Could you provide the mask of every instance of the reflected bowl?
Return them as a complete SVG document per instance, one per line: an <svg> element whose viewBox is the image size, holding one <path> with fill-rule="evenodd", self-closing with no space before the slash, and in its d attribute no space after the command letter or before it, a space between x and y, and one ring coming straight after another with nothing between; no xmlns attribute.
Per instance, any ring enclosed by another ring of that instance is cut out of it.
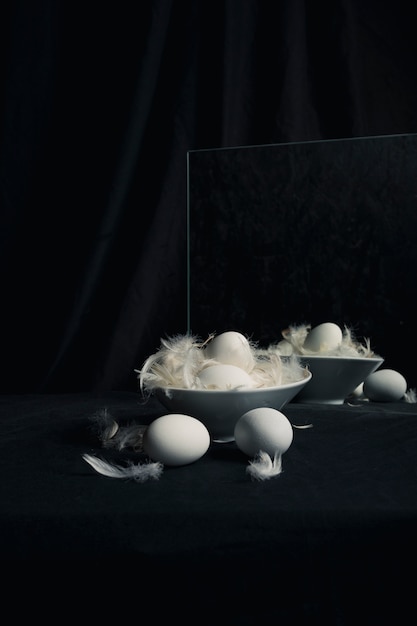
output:
<svg viewBox="0 0 417 626"><path fill-rule="evenodd" d="M300 363L312 373L312 378L294 398L294 402L336 404L343 404L359 385L372 373L377 370L384 361L383 357L357 357L308 355L300 357Z"/></svg>

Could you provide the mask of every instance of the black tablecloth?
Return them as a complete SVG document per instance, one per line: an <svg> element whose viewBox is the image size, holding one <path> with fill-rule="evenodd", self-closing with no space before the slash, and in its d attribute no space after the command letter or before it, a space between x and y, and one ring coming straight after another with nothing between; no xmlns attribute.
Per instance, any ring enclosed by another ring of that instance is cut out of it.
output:
<svg viewBox="0 0 417 626"><path fill-rule="evenodd" d="M294 426L294 441L283 457L283 473L266 481L253 481L246 471L248 460L233 443L211 445L205 456L191 465L165 468L160 478L141 483L104 477L95 472L81 456L86 452L121 464L147 458L130 450L104 449L94 430L92 417L104 408L122 424L145 424L167 411L154 399L144 404L138 393L112 393L99 396L91 394L0 396L0 457L1 479L0 555L8 585L3 586L3 596L20 589L23 609L31 591L31 610L46 611L53 598L59 598L62 614L89 615L99 621L112 610L119 623L131 621L128 610L140 623L159 624L167 612L180 623L207 624L258 624L264 619L274 624L368 624L401 623L400 614L413 609L417 522L417 404L361 402L337 406L291 403L282 410Z"/></svg>

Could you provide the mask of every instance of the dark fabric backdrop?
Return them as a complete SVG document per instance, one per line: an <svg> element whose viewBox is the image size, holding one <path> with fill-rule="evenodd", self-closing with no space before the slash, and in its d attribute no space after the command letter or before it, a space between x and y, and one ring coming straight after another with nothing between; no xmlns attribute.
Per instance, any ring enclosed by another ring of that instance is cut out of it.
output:
<svg viewBox="0 0 417 626"><path fill-rule="evenodd" d="M107 3L42 0L5 0L0 11L0 82L1 86L0 149L1 392L8 393L136 389L135 369L158 347L161 337L186 331L186 151L218 147L417 132L417 43L413 3L396 0L268 0L165 0Z"/></svg>

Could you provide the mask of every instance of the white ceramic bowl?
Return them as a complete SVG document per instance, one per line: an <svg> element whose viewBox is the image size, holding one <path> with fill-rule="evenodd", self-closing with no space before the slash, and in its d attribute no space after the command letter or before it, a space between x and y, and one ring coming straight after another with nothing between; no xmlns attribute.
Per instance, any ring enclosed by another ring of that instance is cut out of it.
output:
<svg viewBox="0 0 417 626"><path fill-rule="evenodd" d="M294 398L295 402L311 403L342 404L364 380L368 376L380 367L384 360L382 357L355 357L310 355L300 357L301 365L308 368L312 374L312 378L304 388Z"/></svg>
<svg viewBox="0 0 417 626"><path fill-rule="evenodd" d="M303 378L297 381L272 387L265 387L253 389L219 390L209 390L178 388L167 387L155 389L155 394L164 407L171 412L186 414L195 417L204 423L214 441L234 441L234 428L237 421L246 411L260 407L269 407L280 410L298 394L312 378L312 373L305 369L303 373Z"/></svg>

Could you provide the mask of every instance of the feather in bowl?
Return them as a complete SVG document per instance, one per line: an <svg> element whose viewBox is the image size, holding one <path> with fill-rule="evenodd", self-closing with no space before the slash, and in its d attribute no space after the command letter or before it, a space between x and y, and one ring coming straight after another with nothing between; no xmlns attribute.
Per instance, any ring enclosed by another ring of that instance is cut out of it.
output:
<svg viewBox="0 0 417 626"><path fill-rule="evenodd" d="M179 335L162 341L159 350L147 359L140 370L136 370L141 391L144 397L154 394L165 408L172 412L187 414L197 418L205 424L213 440L220 441L230 441L234 439L234 427L239 418L248 410L260 407L282 408L299 393L312 377L311 372L301 364L296 355L283 360L279 354L260 349L241 334L233 330L216 336L210 336L205 342L192 335ZM223 349L215 350L217 337L221 339L218 343ZM226 349L226 339L231 341L230 350Z"/></svg>

